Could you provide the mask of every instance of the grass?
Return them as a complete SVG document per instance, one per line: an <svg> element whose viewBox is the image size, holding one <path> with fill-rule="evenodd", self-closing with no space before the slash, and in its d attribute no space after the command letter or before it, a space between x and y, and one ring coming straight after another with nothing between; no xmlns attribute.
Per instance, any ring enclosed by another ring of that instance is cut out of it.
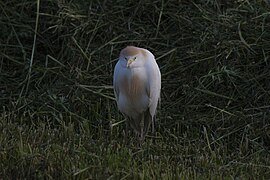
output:
<svg viewBox="0 0 270 180"><path fill-rule="evenodd" d="M65 179L206 179L270 179L269 151L270 134L269 121L270 88L269 83L270 76L269 65L270 40L269 4L265 1L198 1L194 2L182 1L99 1L57 1L48 0L44 1L14 1L0 2L0 113L0 177L7 179L45 178L50 179L60 178ZM113 69L121 49L127 45L133 45L147 48L155 55L162 72L162 103L158 113L157 131L153 134L149 134L142 148L138 148L135 138L131 136L128 145L123 144L123 116L118 112L114 98L112 86Z"/></svg>

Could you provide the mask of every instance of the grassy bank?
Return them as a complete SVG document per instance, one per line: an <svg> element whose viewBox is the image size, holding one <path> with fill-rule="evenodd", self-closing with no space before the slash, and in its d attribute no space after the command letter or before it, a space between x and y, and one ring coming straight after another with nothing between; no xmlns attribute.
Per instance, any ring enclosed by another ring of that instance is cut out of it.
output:
<svg viewBox="0 0 270 180"><path fill-rule="evenodd" d="M270 117L270 73L269 69L270 45L270 6L264 1L206 1L200 0L195 2L183 1L88 1L14 1L0 2L0 140L0 177L13 178L43 178L54 179L58 177L66 178L113 179L139 179L212 178L217 179L228 178L269 179L270 175L269 153L270 137L269 121ZM136 140L132 136L128 145L123 144L123 118L117 109L113 94L112 83L113 69L120 51L128 44L146 48L153 52L161 69L162 77L162 103L158 113L157 130L155 134L149 134L142 148L138 148Z"/></svg>

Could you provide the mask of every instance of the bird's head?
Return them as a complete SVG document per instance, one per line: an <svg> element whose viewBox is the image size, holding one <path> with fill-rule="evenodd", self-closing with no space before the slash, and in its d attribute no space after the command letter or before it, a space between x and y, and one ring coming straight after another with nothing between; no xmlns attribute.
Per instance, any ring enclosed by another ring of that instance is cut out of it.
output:
<svg viewBox="0 0 270 180"><path fill-rule="evenodd" d="M121 65L127 68L133 68L140 67L144 66L144 64L146 60L146 56L147 56L145 51L143 51L143 49L132 46L128 46L121 51L119 60L121 63Z"/></svg>

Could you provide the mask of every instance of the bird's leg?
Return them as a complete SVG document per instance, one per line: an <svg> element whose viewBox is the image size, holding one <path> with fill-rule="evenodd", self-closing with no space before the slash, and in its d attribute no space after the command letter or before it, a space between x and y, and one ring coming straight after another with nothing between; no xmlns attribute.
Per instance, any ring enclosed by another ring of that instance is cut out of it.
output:
<svg viewBox="0 0 270 180"><path fill-rule="evenodd" d="M124 133L124 144L127 144L128 128L128 123L126 118L125 128Z"/></svg>
<svg viewBox="0 0 270 180"><path fill-rule="evenodd" d="M152 133L154 134L155 129L154 125L155 127L155 122L156 118L155 115L152 119Z"/></svg>
<svg viewBox="0 0 270 180"><path fill-rule="evenodd" d="M126 120L125 123L124 138L124 144L127 144L127 141L129 129L129 121L128 117L125 117Z"/></svg>
<svg viewBox="0 0 270 180"><path fill-rule="evenodd" d="M144 138L146 136L149 130L149 128L152 122L152 117L149 111L149 108L148 110L144 112Z"/></svg>
<svg viewBox="0 0 270 180"><path fill-rule="evenodd" d="M154 123L155 123L153 118L152 123L152 132L154 135Z"/></svg>
<svg viewBox="0 0 270 180"><path fill-rule="evenodd" d="M144 117L145 119L144 114L143 112L142 117L140 123L140 143L142 144L144 140Z"/></svg>

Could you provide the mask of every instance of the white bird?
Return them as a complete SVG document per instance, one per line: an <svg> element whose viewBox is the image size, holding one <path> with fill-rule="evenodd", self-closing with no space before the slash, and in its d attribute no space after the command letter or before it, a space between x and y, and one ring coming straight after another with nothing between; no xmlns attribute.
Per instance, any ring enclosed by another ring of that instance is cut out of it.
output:
<svg viewBox="0 0 270 180"><path fill-rule="evenodd" d="M128 46L120 52L120 56L114 70L114 76L113 81L114 91L116 98L118 108L123 115L125 116L126 120L126 131L125 135L126 137L129 125L135 132L135 133L140 135L140 141L143 142L146 135L149 129L150 124L152 123L152 131L154 131L154 124L157 106L160 98L161 82L161 74L159 68L157 64L154 56L151 52L146 49L141 48L132 46Z"/></svg>

